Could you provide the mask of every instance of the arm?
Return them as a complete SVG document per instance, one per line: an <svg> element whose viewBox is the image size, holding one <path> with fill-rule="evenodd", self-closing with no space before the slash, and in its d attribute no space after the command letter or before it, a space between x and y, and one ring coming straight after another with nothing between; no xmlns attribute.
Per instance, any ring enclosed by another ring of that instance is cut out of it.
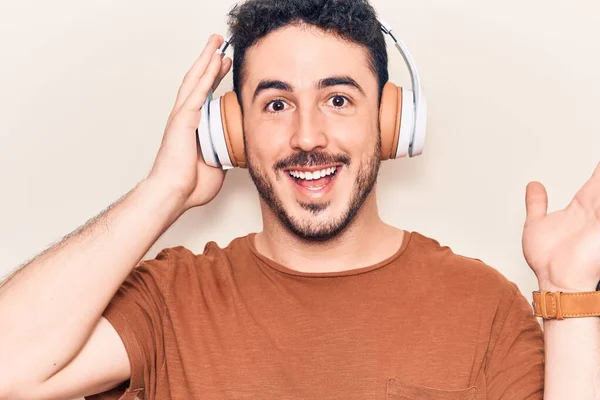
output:
<svg viewBox="0 0 600 400"><path fill-rule="evenodd" d="M57 372L64 368L78 353L87 340L111 298L128 275L154 242L178 216L181 201L175 196L163 193L158 186L147 180L138 185L132 192L108 211L80 230L35 259L5 284L0 291L0 323L5 329L0 330L1 355L0 360L0 376L4 387L29 388L47 381Z"/></svg>
<svg viewBox="0 0 600 400"><path fill-rule="evenodd" d="M130 373L125 350L116 333L100 316L124 280L160 235L187 209L207 203L215 197L223 184L224 172L206 165L199 155L194 127L198 126L200 115L199 111L210 89L216 87L231 65L230 60L214 55L223 40L220 36L213 36L186 76L179 91L162 143L150 175L125 197L89 223L31 261L0 286L0 398L66 398L73 393L90 394L109 388L127 379Z"/></svg>
<svg viewBox="0 0 600 400"><path fill-rule="evenodd" d="M540 290L552 292L586 292L596 290L600 275L600 164L598 164L592 176L577 193L571 203L565 209L547 214L548 197L544 186L537 182L530 183L526 190L526 208L527 214L523 234L523 250L525 258L538 279ZM597 316L544 321L544 332L546 359L544 400L566 399L595 400L600 399L600 320Z"/></svg>
<svg viewBox="0 0 600 400"><path fill-rule="evenodd" d="M553 320L544 322L544 332L546 352L545 399L549 400L570 398L596 400L600 399L600 317L592 318L576 318L559 321Z"/></svg>

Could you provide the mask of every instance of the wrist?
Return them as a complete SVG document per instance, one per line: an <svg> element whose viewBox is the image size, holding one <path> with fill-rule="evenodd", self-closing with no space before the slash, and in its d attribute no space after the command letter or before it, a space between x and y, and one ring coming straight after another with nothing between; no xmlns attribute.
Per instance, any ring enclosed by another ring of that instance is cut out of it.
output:
<svg viewBox="0 0 600 400"><path fill-rule="evenodd" d="M599 282L563 282L559 284L547 281L538 281L539 291L558 292L558 291L567 293L574 292L587 292L596 291Z"/></svg>
<svg viewBox="0 0 600 400"><path fill-rule="evenodd" d="M182 192L162 183L162 182L154 178L148 177L139 183L135 190L138 191L143 192L143 195L158 200L165 208L165 210L171 218L172 222L176 220L186 211L185 204L187 198Z"/></svg>

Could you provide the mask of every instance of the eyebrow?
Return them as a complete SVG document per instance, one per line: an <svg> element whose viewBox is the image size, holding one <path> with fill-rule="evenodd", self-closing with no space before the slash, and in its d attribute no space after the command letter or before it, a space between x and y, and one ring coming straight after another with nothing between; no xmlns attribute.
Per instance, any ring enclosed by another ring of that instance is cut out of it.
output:
<svg viewBox="0 0 600 400"><path fill-rule="evenodd" d="M293 92L293 86L289 83L278 80L261 80L257 86L255 90L253 95L252 102L254 102L257 96L262 92L269 89L276 89L289 92Z"/></svg>
<svg viewBox="0 0 600 400"><path fill-rule="evenodd" d="M359 91L365 97L365 93L361 86L352 78L348 76L332 76L320 80L316 83L315 87L320 90L329 87L343 85L351 87ZM258 95L262 92L269 89L274 89L291 92L295 89L290 83L279 80L261 80L255 90L251 101L254 102Z"/></svg>
<svg viewBox="0 0 600 400"><path fill-rule="evenodd" d="M342 85L352 87L356 89L365 97L365 93L361 86L352 78L348 76L333 76L320 80L317 85L317 89L322 89L328 87Z"/></svg>

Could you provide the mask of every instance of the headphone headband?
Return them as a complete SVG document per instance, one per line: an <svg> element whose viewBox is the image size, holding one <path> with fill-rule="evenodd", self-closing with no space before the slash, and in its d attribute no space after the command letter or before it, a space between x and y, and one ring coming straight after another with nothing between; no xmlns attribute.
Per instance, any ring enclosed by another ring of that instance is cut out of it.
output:
<svg viewBox="0 0 600 400"><path fill-rule="evenodd" d="M228 48L233 37L233 35L230 35L226 37L222 45L217 51L216 53L219 54L224 54L227 48Z"/></svg>

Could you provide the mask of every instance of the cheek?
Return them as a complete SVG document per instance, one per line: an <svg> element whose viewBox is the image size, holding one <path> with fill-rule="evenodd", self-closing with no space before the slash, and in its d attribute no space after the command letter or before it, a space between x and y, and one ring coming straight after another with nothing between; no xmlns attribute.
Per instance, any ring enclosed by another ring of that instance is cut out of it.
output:
<svg viewBox="0 0 600 400"><path fill-rule="evenodd" d="M366 152L371 152L373 148L378 142L379 131L378 126L378 121L366 117L347 119L339 119L328 124L327 130L330 142L334 147L351 154L360 154Z"/></svg>
<svg viewBox="0 0 600 400"><path fill-rule="evenodd" d="M269 167L284 156L290 154L289 123L282 121L266 120L249 120L244 125L244 129L246 140L247 151L254 159L259 161L262 166L266 165Z"/></svg>

